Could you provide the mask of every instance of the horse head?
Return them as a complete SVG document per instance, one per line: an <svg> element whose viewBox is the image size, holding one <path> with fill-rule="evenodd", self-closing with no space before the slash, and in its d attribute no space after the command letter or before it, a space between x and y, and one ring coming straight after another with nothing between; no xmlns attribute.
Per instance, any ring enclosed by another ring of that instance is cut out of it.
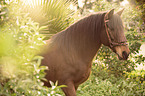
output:
<svg viewBox="0 0 145 96"><path fill-rule="evenodd" d="M122 21L120 17L124 9L114 14L114 9L110 10L109 12L105 12L104 15L104 24L103 28L104 26L103 30L104 29L101 34L101 43L102 43L112 49L118 56L120 60L127 60L128 56L130 52L130 51L127 44L127 40L124 34L124 29Z"/></svg>

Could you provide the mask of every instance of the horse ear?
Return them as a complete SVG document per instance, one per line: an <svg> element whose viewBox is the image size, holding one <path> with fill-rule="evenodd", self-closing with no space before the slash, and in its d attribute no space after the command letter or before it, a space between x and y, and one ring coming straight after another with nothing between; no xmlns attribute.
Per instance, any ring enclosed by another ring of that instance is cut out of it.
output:
<svg viewBox="0 0 145 96"><path fill-rule="evenodd" d="M108 20L112 17L114 13L114 9L111 9L110 11L105 14L105 19Z"/></svg>
<svg viewBox="0 0 145 96"><path fill-rule="evenodd" d="M116 15L117 13L120 17L121 15L124 10L124 7L123 9L116 13Z"/></svg>

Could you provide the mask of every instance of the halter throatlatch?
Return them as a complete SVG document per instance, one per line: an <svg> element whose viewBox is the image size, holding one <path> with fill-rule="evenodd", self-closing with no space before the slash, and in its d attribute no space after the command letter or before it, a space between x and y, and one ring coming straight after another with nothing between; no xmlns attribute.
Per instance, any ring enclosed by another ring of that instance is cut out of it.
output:
<svg viewBox="0 0 145 96"><path fill-rule="evenodd" d="M110 45L109 45L111 48L117 46L124 45L128 45L127 42L127 40L119 42L112 42L111 38L109 34L108 28L106 23L110 20L106 20L104 17L104 21L106 32L109 42Z"/></svg>

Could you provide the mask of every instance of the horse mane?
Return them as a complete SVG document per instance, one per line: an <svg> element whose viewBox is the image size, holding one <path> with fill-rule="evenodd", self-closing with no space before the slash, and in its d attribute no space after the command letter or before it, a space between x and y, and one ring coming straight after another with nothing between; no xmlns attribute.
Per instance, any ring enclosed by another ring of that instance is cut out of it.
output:
<svg viewBox="0 0 145 96"><path fill-rule="evenodd" d="M103 14L101 13L96 13L98 14L93 14L86 17L73 24L65 30L55 35L53 41L56 42L61 42L60 46L63 46L63 44L66 44L62 42L77 42L82 41L82 37L83 38L91 40L94 39L92 40L96 39L96 35L99 39L98 35L99 37L99 33L101 30L102 26L104 22L102 21L103 19ZM86 43L88 42L83 42ZM93 35L93 39L92 37ZM86 39L85 41L87 41ZM60 39L62 40L59 40Z"/></svg>
<svg viewBox="0 0 145 96"><path fill-rule="evenodd" d="M104 14L102 13L98 13L96 14L92 14L86 17L71 25L71 26L64 30L56 34L51 38L51 42L50 46L57 46L59 49L63 51L63 54L67 53L66 54L68 55L71 51L71 54L77 54L76 56L78 56L78 54L87 55L89 55L89 53L91 53L92 52L88 52L88 54L85 54L83 53L89 49L93 49L89 51L96 51L94 47L96 47L96 45L100 44L101 40L100 42L100 33L104 24Z"/></svg>

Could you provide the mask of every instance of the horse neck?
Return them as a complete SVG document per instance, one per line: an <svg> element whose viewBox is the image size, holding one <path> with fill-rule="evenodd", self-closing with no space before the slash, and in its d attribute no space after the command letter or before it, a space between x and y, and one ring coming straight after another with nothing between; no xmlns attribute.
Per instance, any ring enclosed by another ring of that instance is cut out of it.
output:
<svg viewBox="0 0 145 96"><path fill-rule="evenodd" d="M74 55L76 55L76 58L81 58L88 61L92 61L93 58L96 54L101 45L100 38L100 34L102 30L101 27L102 29L102 22L99 17L97 20L99 21L95 21L95 15L94 17L92 16L93 17L88 17L84 19L81 20L75 24L71 26L66 30L64 31L66 39L65 40L67 44L68 50L73 52Z"/></svg>

